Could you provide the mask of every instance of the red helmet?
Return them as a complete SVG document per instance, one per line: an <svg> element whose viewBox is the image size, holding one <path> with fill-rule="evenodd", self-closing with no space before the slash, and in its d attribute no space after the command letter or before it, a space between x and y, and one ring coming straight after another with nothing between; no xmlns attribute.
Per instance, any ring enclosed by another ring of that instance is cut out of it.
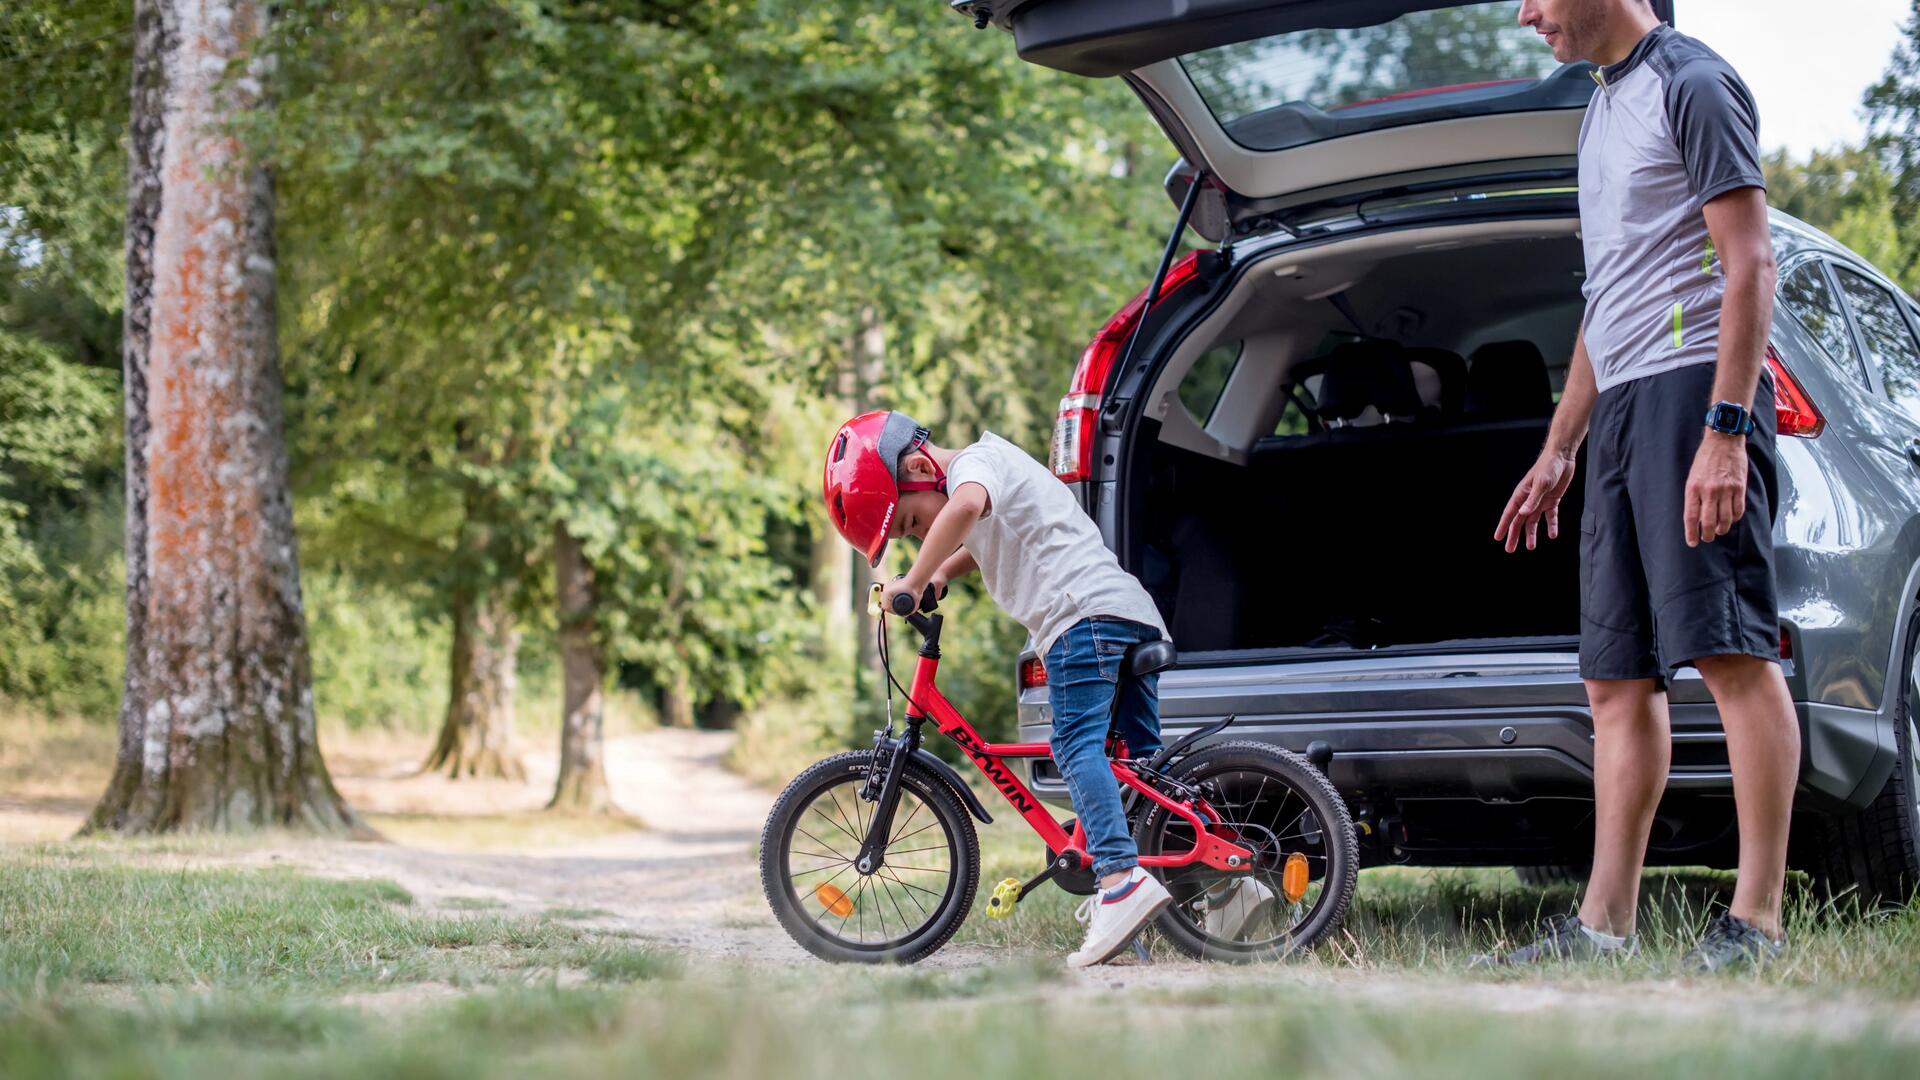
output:
<svg viewBox="0 0 1920 1080"><path fill-rule="evenodd" d="M897 471L906 454L927 442L928 432L903 413L881 410L861 414L843 424L829 443L823 473L823 495L831 519L842 536L877 567L884 553L901 492L944 489L945 477L935 465L936 481L900 481Z"/></svg>

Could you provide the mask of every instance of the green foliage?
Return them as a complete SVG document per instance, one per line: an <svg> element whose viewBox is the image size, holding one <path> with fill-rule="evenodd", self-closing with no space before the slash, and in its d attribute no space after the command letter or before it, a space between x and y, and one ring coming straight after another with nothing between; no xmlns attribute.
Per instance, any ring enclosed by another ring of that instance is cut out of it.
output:
<svg viewBox="0 0 1920 1080"><path fill-rule="evenodd" d="M449 630L445 619L422 611L419 604L377 584L362 583L340 572L310 568L301 577L307 618L317 716L350 728L374 727L417 731L431 730L439 723L446 707Z"/></svg>
<svg viewBox="0 0 1920 1080"><path fill-rule="evenodd" d="M1769 204L1829 233L1834 239L1862 255L1911 291L1916 284L1911 250L1920 240L1920 233L1900 214L1894 180L1879 155L1869 149L1852 148L1835 151L1816 151L1804 162L1795 161L1783 150L1770 155L1765 162Z"/></svg>

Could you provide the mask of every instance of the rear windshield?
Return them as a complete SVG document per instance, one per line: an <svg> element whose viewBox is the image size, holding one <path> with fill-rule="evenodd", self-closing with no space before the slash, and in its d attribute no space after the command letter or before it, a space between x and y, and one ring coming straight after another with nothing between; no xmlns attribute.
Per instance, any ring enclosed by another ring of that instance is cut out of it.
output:
<svg viewBox="0 0 1920 1080"><path fill-rule="evenodd" d="M1509 0L1407 13L1386 23L1356 28L1307 29L1188 54L1179 60L1224 130L1239 143L1254 150L1280 150L1379 128L1466 116L1586 106L1594 89L1586 62L1560 66L1541 37L1516 21L1517 5Z"/></svg>

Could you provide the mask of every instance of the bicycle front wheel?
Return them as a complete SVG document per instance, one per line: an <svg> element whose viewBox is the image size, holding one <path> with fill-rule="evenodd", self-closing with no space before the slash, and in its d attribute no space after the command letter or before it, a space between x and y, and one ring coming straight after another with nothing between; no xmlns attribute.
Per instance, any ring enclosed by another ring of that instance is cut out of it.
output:
<svg viewBox="0 0 1920 1080"><path fill-rule="evenodd" d="M884 856L872 873L862 874L854 862L877 806L859 798L873 760L871 752L849 752L818 762L792 781L777 799L762 834L760 859L763 889L776 918L798 944L817 957L835 962L912 963L929 955L947 942L966 918L978 885L979 851L972 820L942 777L914 763L907 764Z"/></svg>

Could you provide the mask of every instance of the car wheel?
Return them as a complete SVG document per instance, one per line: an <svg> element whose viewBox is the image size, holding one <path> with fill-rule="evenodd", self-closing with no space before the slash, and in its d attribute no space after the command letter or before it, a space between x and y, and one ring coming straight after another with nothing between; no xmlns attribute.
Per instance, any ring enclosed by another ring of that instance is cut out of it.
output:
<svg viewBox="0 0 1920 1080"><path fill-rule="evenodd" d="M1920 618L1914 618L1908 630L1904 655L1905 677L1898 690L1895 731L1896 765L1880 794L1863 810L1829 818L1814 875L1829 897L1857 896L1862 906L1870 909L1908 902L1920 885L1920 724L1915 711L1920 692Z"/></svg>

